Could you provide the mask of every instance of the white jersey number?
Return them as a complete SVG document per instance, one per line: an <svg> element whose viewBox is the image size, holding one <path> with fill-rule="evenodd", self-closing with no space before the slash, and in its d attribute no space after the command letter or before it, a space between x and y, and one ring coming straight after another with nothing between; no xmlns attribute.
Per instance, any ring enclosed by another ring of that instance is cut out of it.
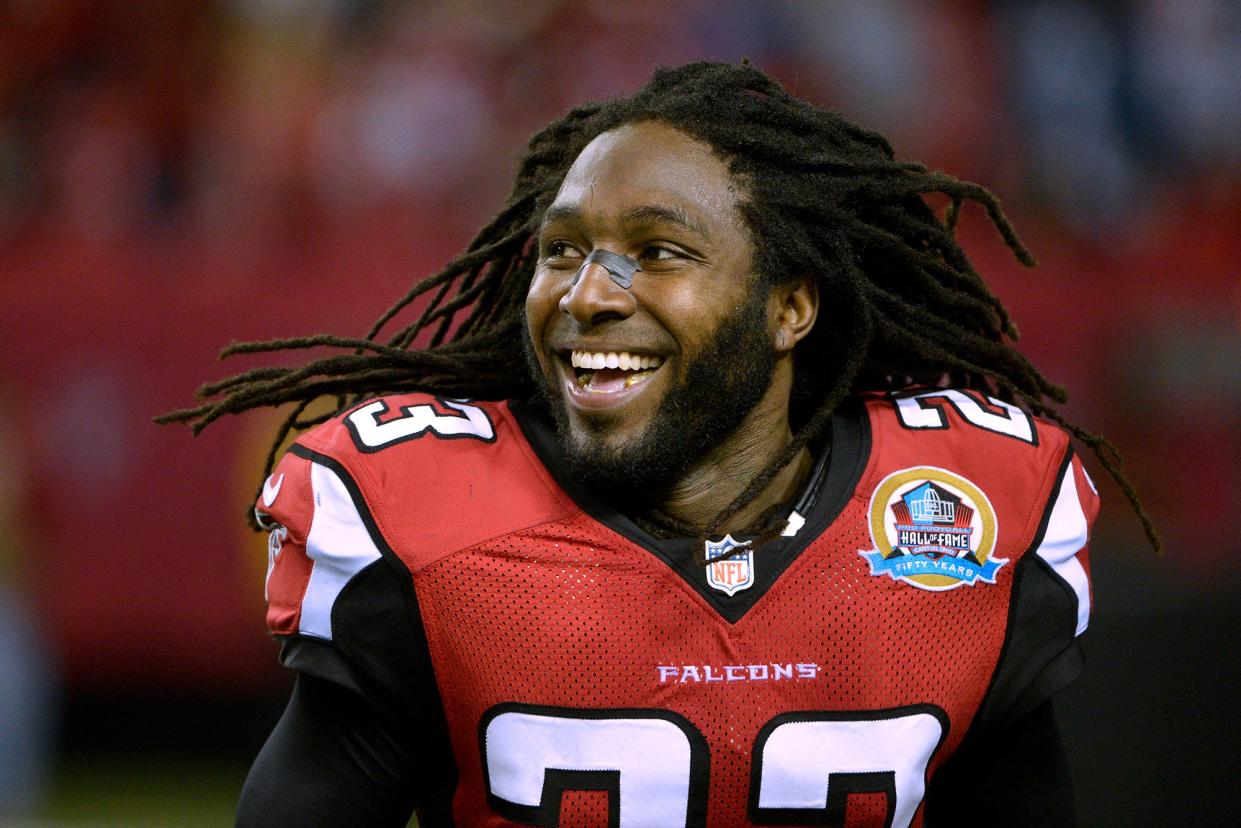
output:
<svg viewBox="0 0 1241 828"><path fill-rule="evenodd" d="M459 400L437 398L436 402L448 411L440 411L430 404L420 404L401 407L401 416L380 421L391 410L386 402L379 400L363 405L345 418L359 450L372 452L403 441L418 438L430 431L442 439L470 438L492 443L495 438L494 428L486 413L478 407Z"/></svg>
<svg viewBox="0 0 1241 828"><path fill-rule="evenodd" d="M787 714L775 717L760 731L754 752L756 786L751 789L751 819L758 824L786 824L810 821L814 814L814 824L844 825L848 793L885 793L887 804L887 826L908 826L925 793L927 767L945 732L946 719L937 708L922 706L888 711Z"/></svg>
<svg viewBox="0 0 1241 828"><path fill-rule="evenodd" d="M502 815L522 823L555 827L559 821L561 795L566 790L605 790L609 792L610 825L622 828L645 826L700 825L705 817L707 770L706 740L687 719L665 710L578 710L506 704L488 710L482 721L483 766L491 807ZM691 806L702 812L690 813Z"/></svg>
<svg viewBox="0 0 1241 828"><path fill-rule="evenodd" d="M894 395L892 399L896 405L898 417L905 428L918 430L929 429L948 429L948 422L942 407L946 403L952 406L963 419L976 427L1018 439L1037 446L1037 434L1032 420L1028 414L1015 405L990 397L983 398L998 411L987 410L973 395L954 389L934 389L908 395Z"/></svg>
<svg viewBox="0 0 1241 828"><path fill-rule="evenodd" d="M608 790L611 828L705 825L709 760L707 742L691 721L665 710L594 710L510 704L497 705L485 714L481 725L484 775L491 807L501 815L526 824L557 826L564 790ZM889 826L908 827L925 792L927 766L947 731L947 715L932 705L920 705L892 710L780 714L762 727L753 750L749 818L756 824L796 824L843 825L849 793L885 793Z"/></svg>

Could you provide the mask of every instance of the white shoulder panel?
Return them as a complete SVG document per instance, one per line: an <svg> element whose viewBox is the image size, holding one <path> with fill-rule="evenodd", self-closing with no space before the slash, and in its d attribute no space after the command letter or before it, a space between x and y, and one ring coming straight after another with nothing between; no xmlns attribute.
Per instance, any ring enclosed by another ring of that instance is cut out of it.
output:
<svg viewBox="0 0 1241 828"><path fill-rule="evenodd" d="M314 512L305 550L312 563L312 570L302 603L299 633L327 639L332 639L331 614L335 602L345 585L363 568L381 557L364 524L345 485L333 471L317 463L311 463L311 481L314 499Z"/></svg>
<svg viewBox="0 0 1241 828"><path fill-rule="evenodd" d="M1059 488L1043 540L1036 553L1051 565L1054 571L1071 587L1077 598L1077 619L1076 634L1081 635L1088 626L1090 607L1090 597L1088 575L1076 554L1086 545L1088 538L1088 524L1079 500L1073 465L1069 464Z"/></svg>

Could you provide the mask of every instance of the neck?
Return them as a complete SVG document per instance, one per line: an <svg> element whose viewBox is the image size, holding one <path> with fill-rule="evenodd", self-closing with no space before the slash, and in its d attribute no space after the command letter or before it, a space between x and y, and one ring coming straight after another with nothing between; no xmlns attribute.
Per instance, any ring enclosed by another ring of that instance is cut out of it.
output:
<svg viewBox="0 0 1241 828"><path fill-rule="evenodd" d="M793 438L788 418L788 390L777 388L783 383L774 383L772 387L750 414L729 436L715 445L668 493L657 506L666 515L691 526L706 527L745 490L748 485L786 450ZM780 470L757 496L719 527L719 534L751 528L771 507L793 500L814 465L809 450L803 447L794 459Z"/></svg>

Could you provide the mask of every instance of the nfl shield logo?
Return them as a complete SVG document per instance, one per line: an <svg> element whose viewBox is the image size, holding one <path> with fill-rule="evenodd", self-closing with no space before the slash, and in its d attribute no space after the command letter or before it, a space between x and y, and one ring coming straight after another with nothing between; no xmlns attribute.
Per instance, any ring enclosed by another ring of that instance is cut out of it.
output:
<svg viewBox="0 0 1241 828"><path fill-rule="evenodd" d="M754 554L751 548L751 540L740 544L727 534L721 542L707 541L705 545L706 575L709 586L730 596L753 585L755 580ZM744 552L735 552L740 548L745 548Z"/></svg>

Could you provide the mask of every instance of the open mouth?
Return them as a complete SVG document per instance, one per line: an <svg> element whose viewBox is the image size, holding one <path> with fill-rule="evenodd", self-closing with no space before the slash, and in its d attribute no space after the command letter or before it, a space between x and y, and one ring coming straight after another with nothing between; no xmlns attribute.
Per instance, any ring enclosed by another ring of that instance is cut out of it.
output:
<svg viewBox="0 0 1241 828"><path fill-rule="evenodd" d="M635 354L628 352L597 352L574 350L569 355L576 389L589 393L606 394L615 393L632 388L650 378L663 362L662 356Z"/></svg>

